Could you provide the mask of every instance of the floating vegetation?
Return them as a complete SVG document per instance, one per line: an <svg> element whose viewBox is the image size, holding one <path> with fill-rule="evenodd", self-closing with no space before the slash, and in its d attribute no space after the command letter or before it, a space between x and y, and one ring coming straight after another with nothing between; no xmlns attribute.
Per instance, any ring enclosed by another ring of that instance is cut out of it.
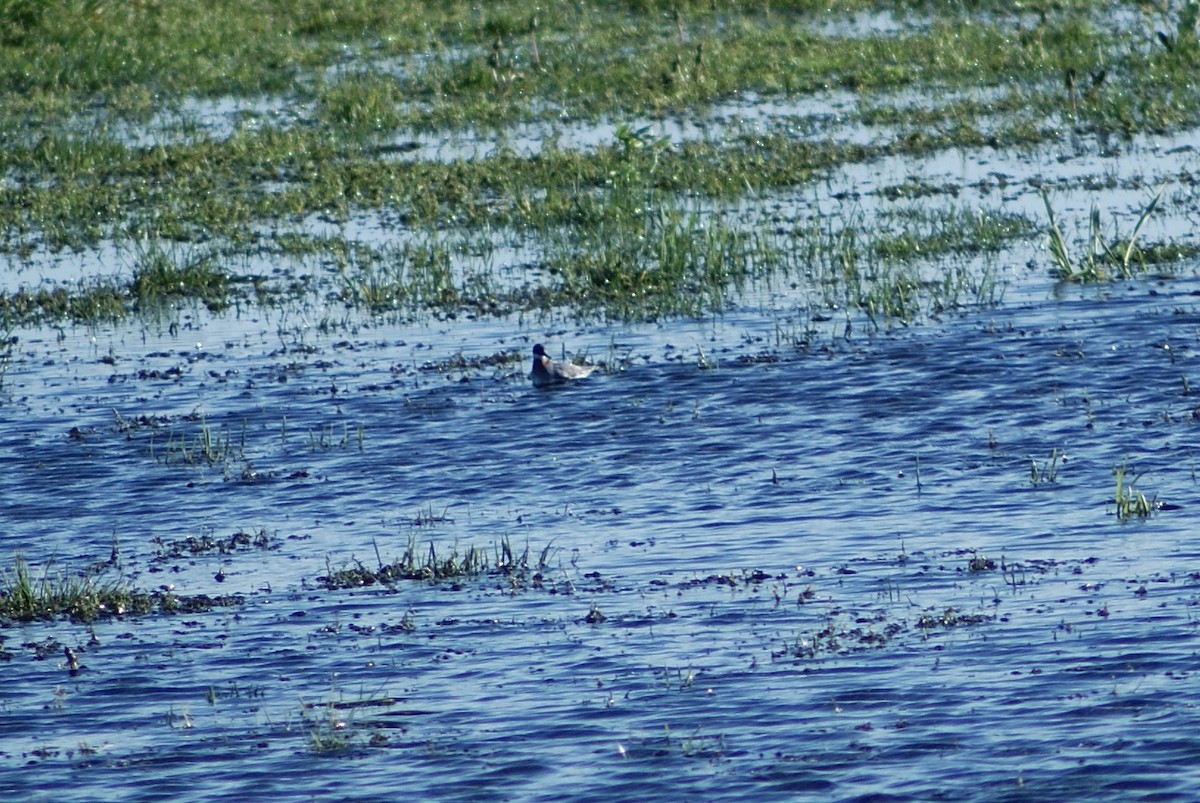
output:
<svg viewBox="0 0 1200 803"><path fill-rule="evenodd" d="M923 613L917 620L916 626L923 631L928 631L941 628L946 629L970 625L976 625L989 621L994 617L979 613L964 613L952 607L946 607L940 613L930 612Z"/></svg>
<svg viewBox="0 0 1200 803"><path fill-rule="evenodd" d="M264 528L252 533L240 530L224 538L214 537L210 532L182 539L167 541L157 536L152 539L157 551L154 562L162 562L206 554L228 555L247 551L272 549L278 546L277 542L268 535Z"/></svg>
<svg viewBox="0 0 1200 803"><path fill-rule="evenodd" d="M907 632L918 630L925 639L935 630L982 624L993 620L995 615L982 613L965 613L949 607L939 610L925 610L913 622L889 615L887 611L866 612L833 610L820 628L798 634L787 653L794 657L808 659L834 655L846 655L885 647Z"/></svg>
<svg viewBox="0 0 1200 803"><path fill-rule="evenodd" d="M969 561L967 567L968 571L973 572L982 572L994 570L997 566L995 560L984 555L975 554Z"/></svg>
<svg viewBox="0 0 1200 803"><path fill-rule="evenodd" d="M713 574L682 581L678 584L680 589L686 589L716 585L721 586L726 586L732 589L742 587L754 587L771 580L784 580L784 575L771 575L760 569L753 570L742 570L736 573L722 574Z"/></svg>

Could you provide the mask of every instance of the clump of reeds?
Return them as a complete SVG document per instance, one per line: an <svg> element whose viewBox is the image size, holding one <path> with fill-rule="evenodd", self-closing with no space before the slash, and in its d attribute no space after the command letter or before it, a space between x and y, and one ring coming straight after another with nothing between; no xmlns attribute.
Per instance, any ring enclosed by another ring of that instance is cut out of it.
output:
<svg viewBox="0 0 1200 803"><path fill-rule="evenodd" d="M1130 235L1126 239L1117 235L1111 245L1105 238L1098 206L1093 204L1089 218L1089 230L1086 248L1078 262L1071 257L1065 238L1059 226L1047 193L1043 191L1042 196L1050 224L1049 247L1053 264L1053 273L1060 280L1077 283L1096 283L1110 281L1117 278L1131 278L1134 274L1133 270L1135 259L1144 264L1144 255L1137 245L1139 235L1157 206L1166 186L1165 181L1155 193L1142 212Z"/></svg>
<svg viewBox="0 0 1200 803"><path fill-rule="evenodd" d="M1125 521L1134 518L1147 518L1162 506L1155 496L1147 497L1144 493L1134 487L1141 475L1136 475L1131 479L1127 479L1128 461L1124 460L1121 465L1113 469L1115 480L1114 503L1116 515L1120 520Z"/></svg>
<svg viewBox="0 0 1200 803"><path fill-rule="evenodd" d="M177 439L174 433L169 433L166 445L156 458L169 465L173 463L193 464L226 465L237 459L245 460L246 423L243 424L239 441L235 443L232 438L232 432L223 425L215 429L209 425L205 416L202 413L199 417L199 429L191 438L181 433ZM151 439L151 455L155 456L154 443Z"/></svg>
<svg viewBox="0 0 1200 803"><path fill-rule="evenodd" d="M355 558L350 564L336 567L327 558L327 574L316 579L325 587L331 589L350 588L382 584L388 585L407 580L438 582L484 576L506 577L512 585L521 585L527 580L538 582L542 573L548 569L554 550L550 544L535 556L527 543L522 551L514 548L507 536L495 544L490 558L487 551L473 546L461 551L456 545L440 551L434 542L430 541L427 548L420 547L415 536L410 535L404 554L388 564L378 559L377 568L371 569Z"/></svg>
<svg viewBox="0 0 1200 803"><path fill-rule="evenodd" d="M1047 461L1040 463L1035 459L1030 460L1030 483L1036 487L1044 483L1055 483L1057 479L1057 473L1060 456L1058 449L1054 447Z"/></svg>
<svg viewBox="0 0 1200 803"><path fill-rule="evenodd" d="M65 617L74 621L88 622L113 617L147 615L153 613L198 613L216 608L241 604L245 600L240 596L179 595L170 590L146 592L133 588L124 577L105 577L103 570L71 574L56 570L52 562L48 562L39 575L33 571L23 556L17 553L10 569L0 569L0 617L20 621L33 621Z"/></svg>
<svg viewBox="0 0 1200 803"><path fill-rule="evenodd" d="M38 577L23 556L17 553L10 569L0 569L0 616L22 621L49 619L62 616L81 621L90 621L108 616L149 613L156 605L151 595L133 590L121 578L105 580L94 574L73 575L52 571L52 564L48 563Z"/></svg>

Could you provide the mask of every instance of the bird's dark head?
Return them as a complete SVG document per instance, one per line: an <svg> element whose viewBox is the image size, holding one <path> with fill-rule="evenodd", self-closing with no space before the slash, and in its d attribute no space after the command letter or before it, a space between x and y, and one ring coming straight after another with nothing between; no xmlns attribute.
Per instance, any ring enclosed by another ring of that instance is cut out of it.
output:
<svg viewBox="0 0 1200 803"><path fill-rule="evenodd" d="M545 356L545 350L542 344L538 343L533 348L533 355L539 358Z"/></svg>

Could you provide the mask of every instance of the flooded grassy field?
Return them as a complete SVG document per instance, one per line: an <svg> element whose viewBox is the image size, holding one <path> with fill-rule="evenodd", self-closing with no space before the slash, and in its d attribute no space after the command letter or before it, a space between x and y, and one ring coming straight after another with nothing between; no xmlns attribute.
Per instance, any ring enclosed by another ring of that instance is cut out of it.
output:
<svg viewBox="0 0 1200 803"><path fill-rule="evenodd" d="M617 2L536 8L519 4L0 2L0 671L0 797L6 800L317 799L720 799L955 800L1189 799L1200 784L1200 692L1194 678L1200 617L1200 549L1195 534L1200 366L1198 5L1121 3ZM534 388L529 373L534 346L598 368L564 387Z"/></svg>

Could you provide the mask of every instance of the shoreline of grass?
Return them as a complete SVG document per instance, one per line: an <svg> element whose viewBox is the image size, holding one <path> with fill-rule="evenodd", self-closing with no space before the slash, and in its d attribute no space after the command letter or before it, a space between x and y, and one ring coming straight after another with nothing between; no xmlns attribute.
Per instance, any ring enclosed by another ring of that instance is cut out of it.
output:
<svg viewBox="0 0 1200 803"><path fill-rule="evenodd" d="M992 303L986 272L964 268L965 254L1000 251L1038 228L1001 210L954 241L954 208L927 227L887 217L877 221L819 221L815 235L802 224L728 219L720 208L773 193L803 191L842 167L894 156L924 156L955 148L1030 148L1082 134L1121 136L1200 125L1200 97L1187 90L1200 58L1194 19L1129 11L1122 33L1096 23L1116 3L1046 4L1037 18L1028 7L1010 19L1000 4L882 32L853 29L835 35L825 24L824 5L601 3L539 10L536 20L520 3L423 5L404 2L339 4L217 3L198 25L186 1L139 14L83 0L8 0L10 15L0 29L0 75L25 76L0 93L0 222L9 259L28 260L36 249L89 248L107 240L139 250L131 280L93 277L77 285L25 288L0 295L0 317L7 326L103 322L192 301L212 310L304 298L367 312L502 314L563 312L582 318L636 320L719 315L746 286L805 275L797 251L821 267L812 295L825 305L908 322L921 312ZM846 112L852 124L894 131L871 145L777 129L724 128L723 137L671 143L642 129L615 124L612 139L588 148L566 147L550 138L537 153L524 157L502 149L487 158L397 159L386 146L398 133L574 120L702 117L714 103L749 94L765 103L800 100L834 87L854 93L859 106ZM137 127L187 97L262 96L265 92L306 110L283 125L252 113L222 137L207 137L199 126L179 140L134 146L106 127L81 130L70 110L85 102ZM541 281L510 284L462 251L454 237L482 238L500 229L532 242ZM366 209L396 219L395 244L371 248L339 232L322 239L289 233L315 215L340 223ZM229 268L230 263L263 255L308 260L281 287ZM896 19L944 8L930 0L889 9ZM877 3L841 2L834 15L881 9ZM1153 253L1187 258L1195 251L1164 242ZM928 295L958 285L968 290L961 297Z"/></svg>

